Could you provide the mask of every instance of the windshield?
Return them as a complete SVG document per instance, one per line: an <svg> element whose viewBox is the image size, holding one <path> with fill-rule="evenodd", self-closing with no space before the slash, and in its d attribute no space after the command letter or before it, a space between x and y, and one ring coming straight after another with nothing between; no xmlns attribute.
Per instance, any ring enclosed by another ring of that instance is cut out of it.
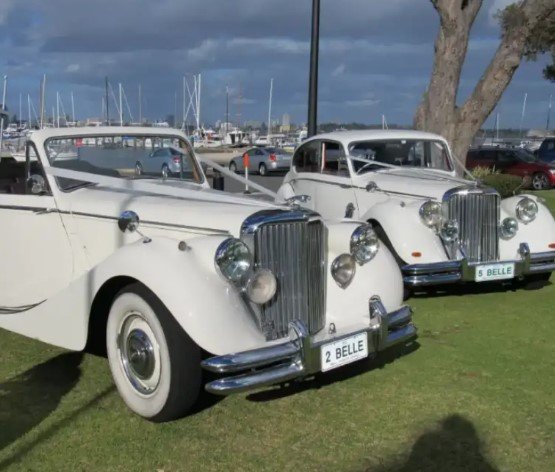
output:
<svg viewBox="0 0 555 472"><path fill-rule="evenodd" d="M359 160L353 161L353 165L356 172L364 173L379 168L384 168L377 163L385 164L387 166L395 166L425 168L449 171L453 171L452 167L447 149L443 142L430 140L409 140L402 139L398 140L377 140L354 142L349 145L349 152L351 156L368 161L368 164ZM371 165L374 161L377 165Z"/></svg>
<svg viewBox="0 0 555 472"><path fill-rule="evenodd" d="M146 136L111 136L91 136L64 138L54 138L47 141L45 146L48 159L52 167L124 179L145 179L176 180L201 183L203 179L202 174L197 165L190 145L183 139L178 137L150 135ZM58 184L62 190L70 190L87 184L87 182L66 178L57 178Z"/></svg>

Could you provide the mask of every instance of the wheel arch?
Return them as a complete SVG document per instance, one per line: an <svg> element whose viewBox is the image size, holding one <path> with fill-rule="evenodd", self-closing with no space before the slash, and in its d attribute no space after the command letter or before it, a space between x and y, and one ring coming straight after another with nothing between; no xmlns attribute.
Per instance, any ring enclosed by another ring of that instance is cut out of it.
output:
<svg viewBox="0 0 555 472"><path fill-rule="evenodd" d="M135 278L127 276L116 276L105 281L96 294L91 305L88 323L88 330L86 346L86 351L100 355L106 355L106 350L105 335L108 315L113 302L117 294L126 287L135 283L139 283L144 284Z"/></svg>

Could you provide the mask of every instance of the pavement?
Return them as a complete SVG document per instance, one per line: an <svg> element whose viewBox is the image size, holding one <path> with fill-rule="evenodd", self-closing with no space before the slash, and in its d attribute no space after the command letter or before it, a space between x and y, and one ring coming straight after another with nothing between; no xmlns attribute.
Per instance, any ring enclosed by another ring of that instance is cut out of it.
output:
<svg viewBox="0 0 555 472"><path fill-rule="evenodd" d="M275 192L279 189L284 178L284 174L276 174L278 175L266 176L262 177L257 175L252 175L248 178L251 180ZM237 193L245 191L245 185L228 177L224 177L224 190L228 192ZM211 175L207 177L210 184L212 187L213 178Z"/></svg>

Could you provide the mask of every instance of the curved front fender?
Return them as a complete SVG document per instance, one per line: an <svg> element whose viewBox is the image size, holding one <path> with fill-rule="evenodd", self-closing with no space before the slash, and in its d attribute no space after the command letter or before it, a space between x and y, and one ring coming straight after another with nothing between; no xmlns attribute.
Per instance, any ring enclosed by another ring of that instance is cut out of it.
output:
<svg viewBox="0 0 555 472"><path fill-rule="evenodd" d="M375 221L382 227L385 232L398 256L407 264L438 262L448 260L441 240L434 231L423 224L419 215L419 211L422 201L414 201L405 203L398 199L392 198L372 206L363 216L364 221ZM420 252L422 257L413 257L412 252Z"/></svg>

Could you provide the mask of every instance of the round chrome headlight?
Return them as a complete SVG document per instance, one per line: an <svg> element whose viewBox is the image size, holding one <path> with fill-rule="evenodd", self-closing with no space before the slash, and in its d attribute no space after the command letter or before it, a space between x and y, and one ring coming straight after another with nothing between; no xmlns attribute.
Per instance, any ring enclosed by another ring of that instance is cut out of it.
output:
<svg viewBox="0 0 555 472"><path fill-rule="evenodd" d="M215 259L215 263L225 278L235 283L240 282L243 277L250 271L252 264L252 258L248 246L240 240L233 238L229 238L221 243L216 252Z"/></svg>
<svg viewBox="0 0 555 472"><path fill-rule="evenodd" d="M437 227L441 224L442 214L442 208L440 203L429 200L422 204L419 211L420 216L424 224L429 227Z"/></svg>
<svg viewBox="0 0 555 472"><path fill-rule="evenodd" d="M538 212L538 206L536 202L529 197L525 197L519 201L516 207L516 212L517 218L525 224L527 224L531 222L535 219Z"/></svg>
<svg viewBox="0 0 555 472"><path fill-rule="evenodd" d="M365 264L374 258L378 251L379 247L379 240L371 225L363 225L356 228L351 237L350 246L350 252L359 264Z"/></svg>
<svg viewBox="0 0 555 472"><path fill-rule="evenodd" d="M459 226L457 220L449 220L445 222L440 231L440 237L447 243L455 242L458 238L459 232Z"/></svg>
<svg viewBox="0 0 555 472"><path fill-rule="evenodd" d="M269 269L260 269L254 273L248 282L245 290L248 297L254 303L261 305L266 303L273 298L277 290L277 281L275 276Z"/></svg>
<svg viewBox="0 0 555 472"><path fill-rule="evenodd" d="M341 288L346 288L351 282L356 272L356 262L354 257L350 254L342 254L335 259L332 264L331 268L331 272L334 279Z"/></svg>
<svg viewBox="0 0 555 472"><path fill-rule="evenodd" d="M501 236L505 239L509 239L513 238L516 234L518 230L518 222L515 218L509 217L503 220L500 228L501 232Z"/></svg>

